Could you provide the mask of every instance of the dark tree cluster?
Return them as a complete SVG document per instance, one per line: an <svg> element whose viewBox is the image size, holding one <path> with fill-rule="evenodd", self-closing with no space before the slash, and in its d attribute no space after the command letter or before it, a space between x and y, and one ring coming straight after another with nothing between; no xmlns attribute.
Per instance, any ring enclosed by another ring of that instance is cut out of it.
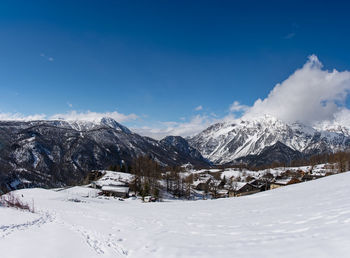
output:
<svg viewBox="0 0 350 258"><path fill-rule="evenodd" d="M149 156L139 156L133 160L130 172L135 176L130 184L130 189L143 197L148 196L152 196L156 198L160 198L160 186L159 181L162 175L162 167L155 161Z"/></svg>
<svg viewBox="0 0 350 258"><path fill-rule="evenodd" d="M165 179L167 192L170 193L179 198L184 198L182 197L189 199L191 198L191 185L193 184L194 180L194 176L195 175L191 174L187 176L182 176L181 173L184 169L178 166L174 166L176 167L170 167L166 168L166 172L164 173L163 178Z"/></svg>

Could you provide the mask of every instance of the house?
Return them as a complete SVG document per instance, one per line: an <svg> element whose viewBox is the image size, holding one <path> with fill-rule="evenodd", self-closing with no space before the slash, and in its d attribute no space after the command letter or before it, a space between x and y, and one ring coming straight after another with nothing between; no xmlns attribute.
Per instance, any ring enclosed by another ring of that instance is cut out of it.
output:
<svg viewBox="0 0 350 258"><path fill-rule="evenodd" d="M262 191L269 190L270 188L270 182L266 180L256 179L253 180L248 183L253 186L260 189L260 191Z"/></svg>
<svg viewBox="0 0 350 258"><path fill-rule="evenodd" d="M198 190L208 192L209 190L209 184L206 182L200 182L197 184L195 184L195 189Z"/></svg>
<svg viewBox="0 0 350 258"><path fill-rule="evenodd" d="M102 193L102 194L108 196L112 196L116 197L127 198L129 195L129 187L125 185L105 185L101 187Z"/></svg>
<svg viewBox="0 0 350 258"><path fill-rule="evenodd" d="M208 192L209 190L209 183L211 182L211 178L201 178L201 179L194 182L193 185L196 190Z"/></svg>
<svg viewBox="0 0 350 258"><path fill-rule="evenodd" d="M102 177L97 180L91 182L91 187L97 189L101 189L101 194L108 196L123 197L123 198L128 197L129 193L129 183L132 179L132 175L127 173L111 171L96 171L101 173L96 176L102 175Z"/></svg>
<svg viewBox="0 0 350 258"><path fill-rule="evenodd" d="M218 190L217 190L216 194L216 198L225 198L229 196L228 192L229 191L224 189L220 189Z"/></svg>
<svg viewBox="0 0 350 258"><path fill-rule="evenodd" d="M229 197L237 197L252 194L259 192L260 192L260 189L248 183L238 182L234 182L231 188L228 192Z"/></svg>
<svg viewBox="0 0 350 258"><path fill-rule="evenodd" d="M271 190L277 188L282 187L288 185L299 183L302 181L296 178L284 178L286 179L281 179L274 181L276 182L271 183L270 188Z"/></svg>

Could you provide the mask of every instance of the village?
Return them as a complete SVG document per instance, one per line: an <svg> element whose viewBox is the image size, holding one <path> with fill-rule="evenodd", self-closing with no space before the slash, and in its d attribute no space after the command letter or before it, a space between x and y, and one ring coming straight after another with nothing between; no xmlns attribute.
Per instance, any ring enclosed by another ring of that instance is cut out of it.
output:
<svg viewBox="0 0 350 258"><path fill-rule="evenodd" d="M149 194L143 195L134 190L135 175L128 173L115 171L103 170L92 171L89 175L91 183L86 187L95 189L97 196L118 198L121 200L128 198L140 199L144 202L148 202L161 201L165 199L180 199L189 200L212 199L244 196L291 185L321 178L338 173L337 164L319 164L321 165L294 167L281 167L255 171L237 168L215 169L202 169L198 170L194 169L190 166L183 166L183 171L179 172L179 177L178 181L170 180L168 176L171 172L165 172L161 179L157 180L157 189L159 189L157 194Z"/></svg>

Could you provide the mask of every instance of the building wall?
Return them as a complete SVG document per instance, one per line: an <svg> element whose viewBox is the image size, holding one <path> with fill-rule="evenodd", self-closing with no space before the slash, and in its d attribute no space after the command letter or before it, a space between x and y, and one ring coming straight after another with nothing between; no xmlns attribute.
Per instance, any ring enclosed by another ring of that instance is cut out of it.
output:
<svg viewBox="0 0 350 258"><path fill-rule="evenodd" d="M260 192L260 190L252 190L254 191L249 191L238 193L236 195L237 197L242 196L253 194Z"/></svg>
<svg viewBox="0 0 350 258"><path fill-rule="evenodd" d="M107 196L111 196L124 198L128 197L128 194L123 192L124 193L119 192L103 191L103 194Z"/></svg>
<svg viewBox="0 0 350 258"><path fill-rule="evenodd" d="M283 186L281 185L280 185L272 183L270 186L271 191L273 189L275 189Z"/></svg>

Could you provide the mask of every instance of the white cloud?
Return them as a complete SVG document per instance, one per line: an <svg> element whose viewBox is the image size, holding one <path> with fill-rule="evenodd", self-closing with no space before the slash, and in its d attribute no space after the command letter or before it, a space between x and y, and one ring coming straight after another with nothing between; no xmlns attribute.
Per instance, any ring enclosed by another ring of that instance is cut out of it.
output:
<svg viewBox="0 0 350 258"><path fill-rule="evenodd" d="M152 127L133 128L133 131L142 135L148 136L157 139L161 139L165 137L170 135L177 136L182 136L184 137L193 135L200 132L205 129L212 124L217 121L214 118L206 116L196 115L188 122L159 122L158 127L150 128Z"/></svg>
<svg viewBox="0 0 350 258"><path fill-rule="evenodd" d="M55 61L54 60L54 58L46 55L43 53L42 53L39 55L48 61L51 62Z"/></svg>
<svg viewBox="0 0 350 258"><path fill-rule="evenodd" d="M46 119L46 115L42 114L38 114L26 116L20 113L0 113L0 120L9 121L27 121L38 120L42 120Z"/></svg>
<svg viewBox="0 0 350 258"><path fill-rule="evenodd" d="M200 105L196 107L195 110L195 111L199 111L203 109L202 105Z"/></svg>
<svg viewBox="0 0 350 258"><path fill-rule="evenodd" d="M230 111L233 112L235 112L246 111L249 107L245 105L240 104L240 102L236 101L234 101L231 105L230 107Z"/></svg>
<svg viewBox="0 0 350 258"><path fill-rule="evenodd" d="M258 99L251 108L247 110L244 116L246 118L258 116L264 114L269 114L288 122L300 121L307 124L312 124L327 120L333 120L337 113L345 109L345 101L350 89L350 72L346 71L340 72L336 70L330 71L322 69L322 64L315 55L311 55L308 60L302 68L295 71L291 76L281 83L276 85L265 99Z"/></svg>
<svg viewBox="0 0 350 258"><path fill-rule="evenodd" d="M117 111L109 112L102 113L89 111L83 112L78 112L74 110L69 112L60 114L56 114L52 116L49 117L49 119L54 120L56 119L61 120L70 120L75 121L73 120L91 121L91 122L95 121L99 121L101 118L105 117L109 117L119 122L123 122L133 120L135 120L139 117L135 114L130 114L126 115L118 112Z"/></svg>
<svg viewBox="0 0 350 258"><path fill-rule="evenodd" d="M334 120L326 120L315 123L315 127L321 129L336 129L340 126L350 128L350 110L346 108L342 108L340 111L334 114Z"/></svg>

